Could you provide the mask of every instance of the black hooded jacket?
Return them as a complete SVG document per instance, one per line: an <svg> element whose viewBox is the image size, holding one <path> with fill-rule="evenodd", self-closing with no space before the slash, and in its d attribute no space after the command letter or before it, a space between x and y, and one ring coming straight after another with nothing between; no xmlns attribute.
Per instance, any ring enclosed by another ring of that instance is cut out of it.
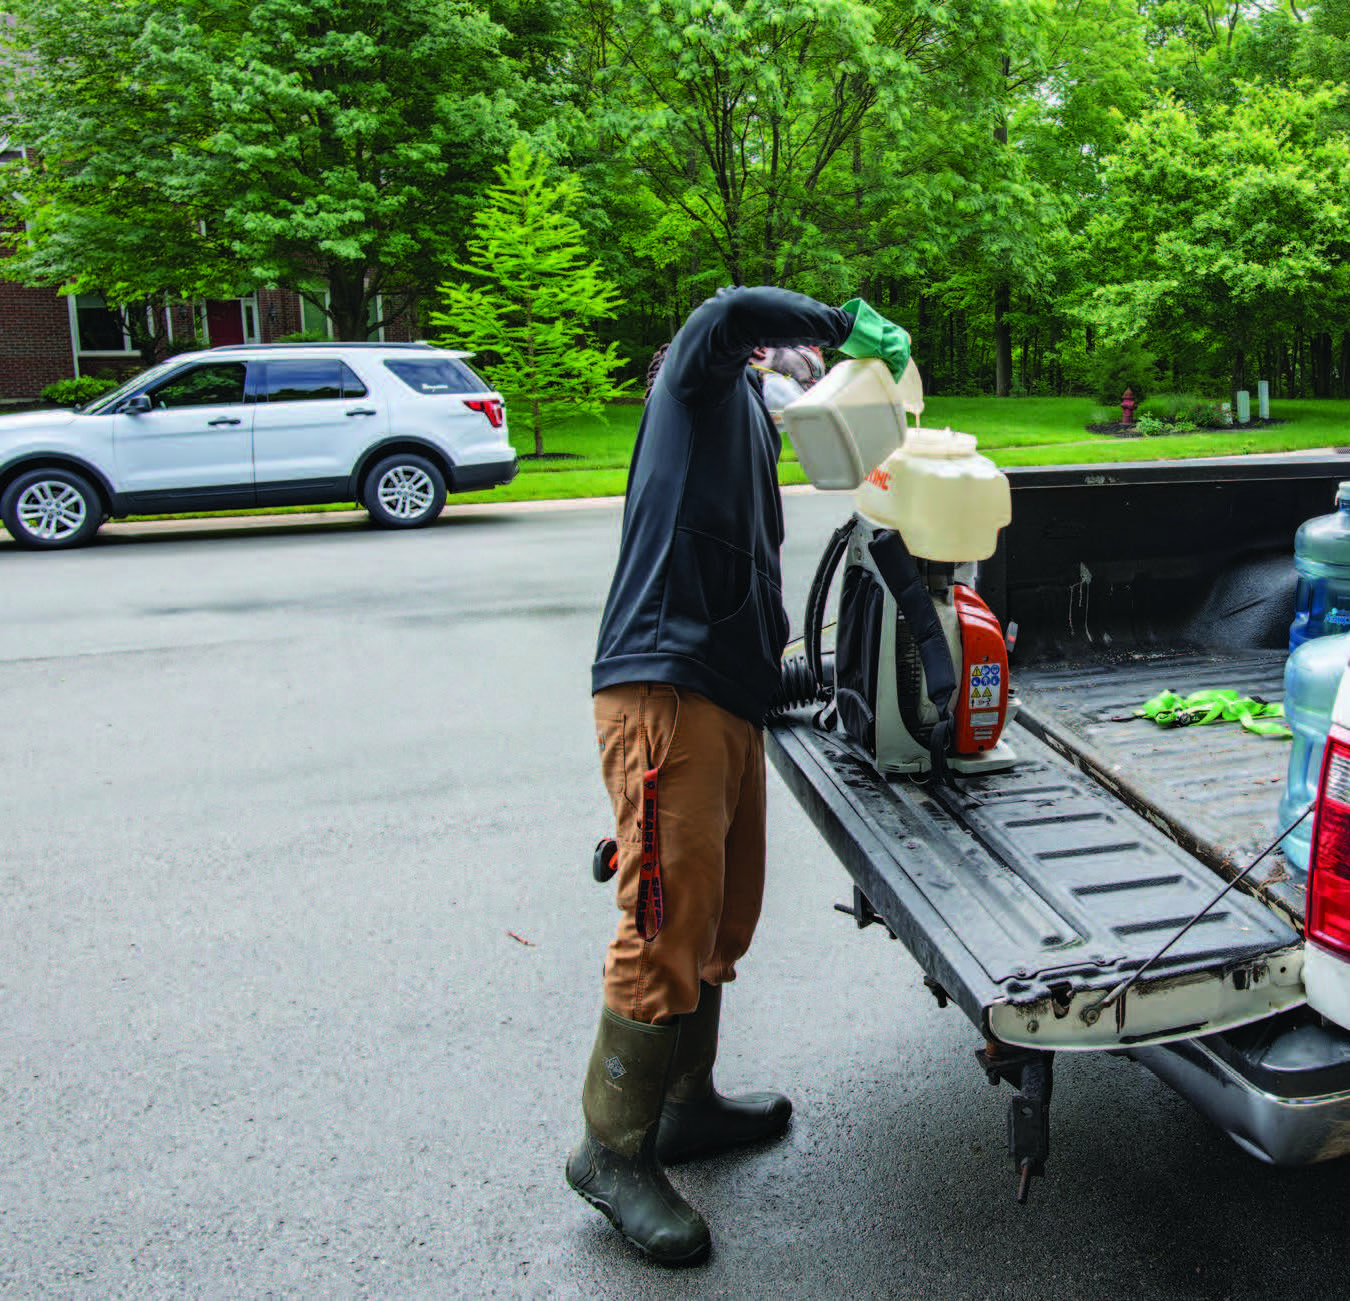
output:
<svg viewBox="0 0 1350 1301"><path fill-rule="evenodd" d="M746 367L756 348L805 344L835 348L847 338L855 322L849 314L799 294L773 287L726 289L696 309L672 341L643 414L630 469L618 562L602 619L592 677L592 691L622 683L655 681L695 690L737 716L761 725L777 692L789 626L781 595L780 551L784 534L776 468L782 440Z"/></svg>

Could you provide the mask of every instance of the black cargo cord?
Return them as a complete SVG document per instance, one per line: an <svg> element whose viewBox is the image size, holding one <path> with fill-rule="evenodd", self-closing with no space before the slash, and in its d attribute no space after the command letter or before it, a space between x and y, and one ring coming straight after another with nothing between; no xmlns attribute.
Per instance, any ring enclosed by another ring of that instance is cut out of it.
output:
<svg viewBox="0 0 1350 1301"><path fill-rule="evenodd" d="M1255 868L1263 860L1313 811L1314 804L1310 803L1294 821L1280 830L1276 836L1240 873L1235 876L1165 943L1137 969L1100 999L1083 1010L1083 1015L1100 1010L1117 1002L1140 977Z"/></svg>

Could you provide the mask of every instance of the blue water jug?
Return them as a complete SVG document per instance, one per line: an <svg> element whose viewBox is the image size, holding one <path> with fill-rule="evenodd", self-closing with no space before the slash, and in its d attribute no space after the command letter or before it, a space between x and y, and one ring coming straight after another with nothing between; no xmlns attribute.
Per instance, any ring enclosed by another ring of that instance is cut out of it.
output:
<svg viewBox="0 0 1350 1301"><path fill-rule="evenodd" d="M1286 720L1293 733L1286 784L1278 813L1278 827L1288 826L1316 795L1325 741L1339 684L1350 656L1350 632L1308 640L1288 657L1284 677L1284 707ZM1291 862L1306 871L1310 854L1312 818L1311 814L1282 841L1282 850Z"/></svg>
<svg viewBox="0 0 1350 1301"><path fill-rule="evenodd" d="M1306 521L1298 530L1295 540L1295 567L1298 579L1295 601L1295 615L1290 630L1289 648L1291 652L1308 640L1325 635L1350 631L1350 481L1338 485L1335 512Z"/></svg>

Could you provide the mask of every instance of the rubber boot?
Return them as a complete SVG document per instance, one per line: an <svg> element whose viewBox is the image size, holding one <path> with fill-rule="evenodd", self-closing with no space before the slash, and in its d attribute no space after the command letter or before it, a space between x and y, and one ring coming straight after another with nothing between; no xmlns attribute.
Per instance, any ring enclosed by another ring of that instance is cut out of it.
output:
<svg viewBox="0 0 1350 1301"><path fill-rule="evenodd" d="M694 1265L707 1258L711 1236L704 1220L672 1187L656 1157L655 1148L667 1076L678 1033L676 1025L650 1025L625 1019L606 1008L603 1012L583 1091L584 1138L567 1159L566 1183L609 1219L624 1237L658 1263L668 1266Z"/></svg>
<svg viewBox="0 0 1350 1301"><path fill-rule="evenodd" d="M667 1165L714 1155L734 1147L778 1137L786 1128L792 1113L791 1101L781 1094L765 1092L728 1097L718 1093L713 1084L713 1070L718 1048L721 988L701 983L698 1010L679 1019L679 1038L673 1061L656 1144L657 1157Z"/></svg>

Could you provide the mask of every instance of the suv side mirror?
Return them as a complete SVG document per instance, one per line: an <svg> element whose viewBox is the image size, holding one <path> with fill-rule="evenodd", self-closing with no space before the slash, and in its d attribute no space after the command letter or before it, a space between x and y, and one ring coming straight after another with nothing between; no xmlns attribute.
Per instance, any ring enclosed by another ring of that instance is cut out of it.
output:
<svg viewBox="0 0 1350 1301"><path fill-rule="evenodd" d="M140 414L149 412L152 408L151 400L146 394L138 394L129 398L121 405L120 412L127 414Z"/></svg>

